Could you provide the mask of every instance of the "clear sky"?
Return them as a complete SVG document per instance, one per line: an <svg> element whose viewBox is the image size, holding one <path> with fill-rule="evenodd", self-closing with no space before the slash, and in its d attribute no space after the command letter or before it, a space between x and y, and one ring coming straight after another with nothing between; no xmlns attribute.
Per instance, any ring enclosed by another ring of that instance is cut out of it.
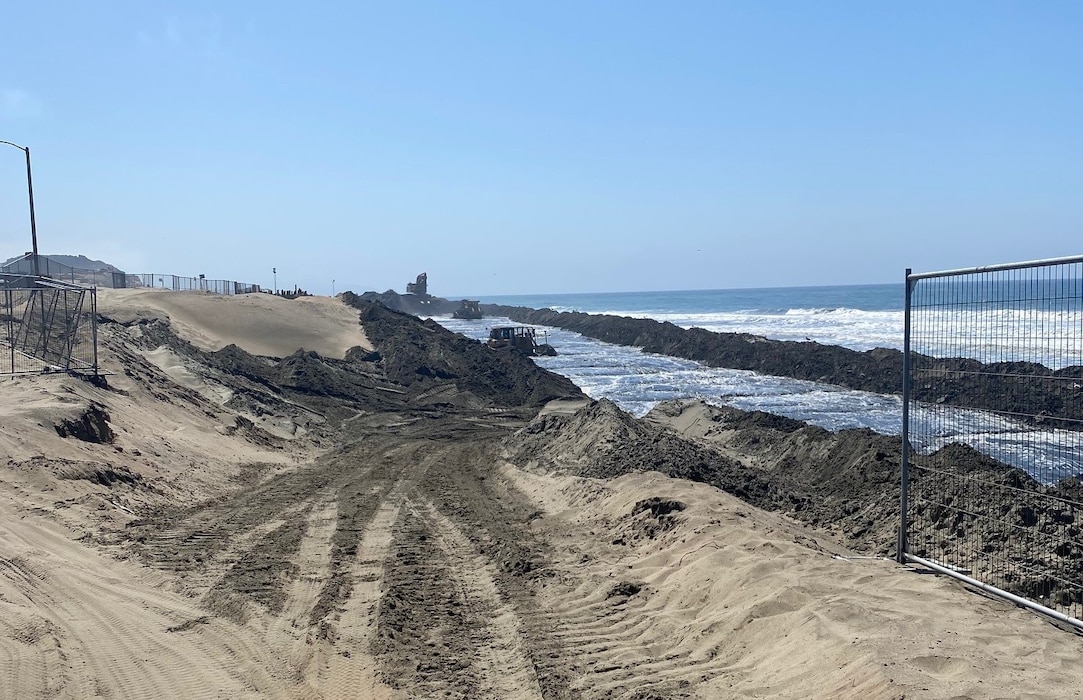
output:
<svg viewBox="0 0 1083 700"><path fill-rule="evenodd" d="M932 270L1083 253L1083 3L1075 2L470 2L43 1L6 3L0 14L0 139L31 146L41 253L85 254L131 271L200 275L271 285L275 266L280 287L298 285L315 292L396 288L427 270L432 293L444 295L693 289L901 281L904 268ZM0 145L0 259L30 249L22 153Z"/></svg>

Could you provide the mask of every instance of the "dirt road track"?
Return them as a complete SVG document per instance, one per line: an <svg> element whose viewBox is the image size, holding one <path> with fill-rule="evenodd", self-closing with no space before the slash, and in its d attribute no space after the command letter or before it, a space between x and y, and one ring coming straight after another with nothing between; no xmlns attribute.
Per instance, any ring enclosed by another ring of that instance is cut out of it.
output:
<svg viewBox="0 0 1083 700"><path fill-rule="evenodd" d="M394 696L476 698L685 697L671 690L687 674L711 675L710 661L685 665L684 656L637 648L637 633L653 623L627 593L595 589L582 577L590 564L554 552L537 506L499 476L501 441L526 419L513 411L467 413L459 410L366 417L352 422L348 445L299 470L279 474L202 507L159 513L128 528L129 547L149 565L172 572L210 614L240 624L259 624L280 637L297 683L319 697L348 697L357 687Z"/></svg>
<svg viewBox="0 0 1083 700"><path fill-rule="evenodd" d="M455 413L422 413L354 421L350 443L306 467L276 475L206 505L160 512L133 524L124 535L127 547L149 565L176 574L187 595L198 596L210 614L241 624L254 620L303 637L306 645L326 645L333 657L320 663L318 654L291 654L298 679L339 691L351 675L349 660L374 655L376 676L387 686L413 697L573 698L571 663L554 643L556 627L534 600L536 585L553 575L545 535L531 527L538 511L522 495L493 480L501 440L525 418L513 412Z"/></svg>

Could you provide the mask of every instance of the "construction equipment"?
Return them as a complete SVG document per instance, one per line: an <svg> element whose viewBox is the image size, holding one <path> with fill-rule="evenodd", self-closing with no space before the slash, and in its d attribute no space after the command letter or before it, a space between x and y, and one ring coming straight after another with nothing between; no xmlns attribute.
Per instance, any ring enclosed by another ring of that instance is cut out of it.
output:
<svg viewBox="0 0 1083 700"><path fill-rule="evenodd" d="M480 309L478 300L469 300L463 299L459 308L453 312L453 318L460 319L474 320L483 318L483 314Z"/></svg>
<svg viewBox="0 0 1083 700"><path fill-rule="evenodd" d="M558 352L546 342L541 344L537 344L535 328L526 326L500 326L491 329L487 345L494 349L511 349L530 356L555 356Z"/></svg>

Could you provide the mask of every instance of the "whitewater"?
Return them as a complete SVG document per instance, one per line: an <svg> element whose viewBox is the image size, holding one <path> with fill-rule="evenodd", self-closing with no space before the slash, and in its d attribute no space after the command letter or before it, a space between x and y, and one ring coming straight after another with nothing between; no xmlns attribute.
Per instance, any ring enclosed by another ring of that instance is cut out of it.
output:
<svg viewBox="0 0 1083 700"><path fill-rule="evenodd" d="M642 416L662 400L697 399L713 404L775 413L833 430L864 427L887 435L901 434L902 401L899 396L857 391L826 384L758 374L748 371L709 367L695 361L648 353L635 348L607 344L564 329L538 327L539 338L557 347L559 356L537 358L538 364L572 379L590 398L607 398L634 415ZM883 347L901 349L903 344L903 284L775 289L488 297L482 302L653 319L720 332L751 333L778 340L809 340L861 350ZM928 443L914 446L925 452L954 441L962 441L1006 463L1026 463L1029 472L1047 482L1083 471L1083 458L1058 451L1046 455L1020 454L1018 435L1028 433L1033 438L1032 428L983 411L935 409L936 414L917 406L911 417L930 437ZM504 317L471 321L436 317L448 329L484 342L492 326L518 325ZM1063 434L1056 437L1064 445Z"/></svg>

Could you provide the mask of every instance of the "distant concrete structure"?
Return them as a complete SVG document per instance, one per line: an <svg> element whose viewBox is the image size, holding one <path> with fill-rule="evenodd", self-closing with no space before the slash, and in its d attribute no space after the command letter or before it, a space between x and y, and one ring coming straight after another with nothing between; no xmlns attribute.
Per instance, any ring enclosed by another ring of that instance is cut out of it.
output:
<svg viewBox="0 0 1083 700"><path fill-rule="evenodd" d="M416 281L411 283L407 283L406 294L414 294L420 297L428 297L429 295L427 289L427 273L423 272L417 276Z"/></svg>

